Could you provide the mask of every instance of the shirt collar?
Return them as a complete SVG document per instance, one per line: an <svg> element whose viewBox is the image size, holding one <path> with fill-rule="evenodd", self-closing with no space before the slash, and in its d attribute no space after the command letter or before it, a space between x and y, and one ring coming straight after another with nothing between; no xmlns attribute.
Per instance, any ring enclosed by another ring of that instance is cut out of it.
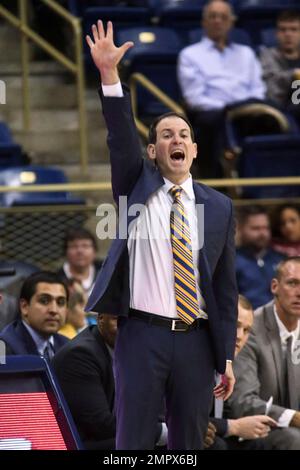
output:
<svg viewBox="0 0 300 470"><path fill-rule="evenodd" d="M187 197L191 200L195 200L195 196L193 186L193 182L191 174L189 176L183 183L179 185L183 190ZM163 178L165 183L163 187L162 188L166 195L167 194L168 194L170 190L175 184L166 178L165 177Z"/></svg>
<svg viewBox="0 0 300 470"><path fill-rule="evenodd" d="M300 331L300 322L298 319L298 324L296 329L291 332L287 330L287 329L283 323L280 319L275 305L274 306L274 313L275 317L279 330L280 337L283 344L285 344L290 336L293 336L293 343L298 339Z"/></svg>
<svg viewBox="0 0 300 470"><path fill-rule="evenodd" d="M89 269L89 274L87 278L80 282L84 290L89 290L93 284L95 276L95 266L93 265L91 265ZM66 260L63 265L63 269L68 279L72 279L73 277L71 272L70 265Z"/></svg>
<svg viewBox="0 0 300 470"><path fill-rule="evenodd" d="M39 354L43 355L46 345L47 345L49 341L54 349L54 338L52 334L47 340L43 337L34 329L23 320L22 321L22 322L25 327L32 338L36 346L39 353Z"/></svg>
<svg viewBox="0 0 300 470"><path fill-rule="evenodd" d="M202 41L202 42L208 49L211 48L219 51L220 53L220 49L217 48L215 42L211 39L206 36L203 36ZM225 44L225 49L230 48L235 44L229 39L228 40L226 46Z"/></svg>

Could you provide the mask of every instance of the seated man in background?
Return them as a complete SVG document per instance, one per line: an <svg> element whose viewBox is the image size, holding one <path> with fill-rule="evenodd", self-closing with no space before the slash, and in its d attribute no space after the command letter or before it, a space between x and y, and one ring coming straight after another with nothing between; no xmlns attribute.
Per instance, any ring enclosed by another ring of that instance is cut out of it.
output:
<svg viewBox="0 0 300 470"><path fill-rule="evenodd" d="M114 411L114 398L115 392L113 368L113 353L117 331L117 317L109 314L98 314L97 325L90 326L83 331L56 354L52 362L55 371L84 445L86 449L115 449L115 443L116 425ZM157 424L157 440L159 440L166 431L165 425ZM159 443L164 444L165 439Z"/></svg>
<svg viewBox="0 0 300 470"><path fill-rule="evenodd" d="M265 415L259 415L243 417L235 419L227 419L223 418L223 401L215 398L214 418L210 417L210 422L216 427L216 435L222 437L226 448L230 450L263 450L264 446L262 438L266 437L269 433L272 427L276 427L277 423L271 418ZM235 359L245 345L248 339L253 323L254 318L252 304L243 296L239 294L238 307L237 336L236 339ZM236 438L242 438L242 442Z"/></svg>
<svg viewBox="0 0 300 470"><path fill-rule="evenodd" d="M276 105L294 112L300 123L300 115L299 106L292 104L291 96L294 91L292 84L294 80L300 80L300 13L296 11L284 11L278 17L276 27L276 35L278 43L277 47L268 48L263 46L260 55L260 59L263 70L263 77L267 85L267 97L276 104Z"/></svg>
<svg viewBox="0 0 300 470"><path fill-rule="evenodd" d="M262 80L262 71L254 52L250 47L234 43L229 40L229 36L234 24L234 15L230 4L222 0L210 0L203 9L203 18L202 23L204 36L201 41L185 48L180 52L178 62L178 78L182 94L188 109L195 132L201 158L197 160L215 160L210 162L212 172L211 176L216 176L223 145L222 129L224 120L226 106L231 105L251 99L263 99L265 95L265 86Z"/></svg>
<svg viewBox="0 0 300 470"><path fill-rule="evenodd" d="M64 248L64 252L66 259L62 267L58 272L62 279L71 281L74 280L81 284L87 296L91 293L98 272L102 263L96 260L97 246L96 240L92 233L84 228L75 228L68 231L65 237Z"/></svg>
<svg viewBox="0 0 300 470"><path fill-rule="evenodd" d="M239 245L236 255L236 272L239 292L247 298L255 308L259 307L272 299L272 294L270 288L270 284L275 272L276 266L284 257L282 254L278 253L271 248L271 238L270 219L268 214L264 207L257 205L246 206L241 208L238 215L238 223Z"/></svg>
<svg viewBox="0 0 300 470"><path fill-rule="evenodd" d="M60 328L64 323L66 318L68 294L68 290L65 284L58 278L56 274L48 272L37 272L28 277L24 282L20 294L19 305L21 314L21 318L6 326L0 334L0 339L6 343L6 355L25 355L30 354L44 356L47 360L51 360L54 355L68 340L63 336L57 333Z"/></svg>
<svg viewBox="0 0 300 470"><path fill-rule="evenodd" d="M249 415L264 414L268 415L277 421L278 427L272 430L263 441L267 449L288 450L300 450L300 369L299 352L300 330L300 257L292 257L283 261L278 265L275 276L272 280L271 286L273 300L255 311L254 323L253 328L246 345L234 363L234 369L237 380L233 394L229 401L229 417L237 417Z"/></svg>

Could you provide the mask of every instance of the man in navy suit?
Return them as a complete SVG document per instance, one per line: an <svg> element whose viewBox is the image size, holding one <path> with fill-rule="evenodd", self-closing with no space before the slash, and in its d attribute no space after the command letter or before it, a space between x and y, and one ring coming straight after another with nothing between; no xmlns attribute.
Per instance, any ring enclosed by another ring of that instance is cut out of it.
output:
<svg viewBox="0 0 300 470"><path fill-rule="evenodd" d="M106 33L100 20L92 29L93 39L87 37L93 59L101 75L101 98L107 127L111 161L113 195L119 209L119 231L104 262L87 305L87 310L119 315L119 327L115 351L117 433L116 449L153 449L155 442L155 433L159 413L165 398L169 449L201 449L206 431L214 384L214 369L223 374L223 380L214 390L215 396L226 399L231 395L235 381L231 364L235 346L237 307L237 293L234 264L234 229L231 200L221 194L203 185L191 181L190 168L197 151L190 125L184 117L171 113L158 118L151 126L147 151L149 160L143 160L139 140L132 113L129 93L120 83L117 67L124 54L133 44L128 42L119 47L114 46L112 25L109 21ZM123 209L122 197L126 197L129 211ZM174 240L179 225L181 236ZM204 231L204 244L201 249L201 235ZM199 209L200 204L204 211L203 220ZM127 230L126 237L123 232L125 221ZM137 203L141 214L136 214Z"/></svg>
<svg viewBox="0 0 300 470"><path fill-rule="evenodd" d="M67 310L68 289L64 282L55 274L50 272L38 272L29 276L24 282L21 289L19 305L21 314L21 318L6 326L2 331L0 335L0 339L6 343L6 355L25 355L30 354L43 356L49 361L54 355L68 340L57 332L65 322Z"/></svg>

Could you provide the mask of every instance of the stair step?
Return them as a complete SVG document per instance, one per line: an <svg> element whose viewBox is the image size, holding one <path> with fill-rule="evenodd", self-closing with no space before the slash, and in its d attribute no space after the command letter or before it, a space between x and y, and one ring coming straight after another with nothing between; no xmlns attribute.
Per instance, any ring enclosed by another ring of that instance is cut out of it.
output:
<svg viewBox="0 0 300 470"><path fill-rule="evenodd" d="M47 83L40 86L31 84L29 94L30 106L34 109L38 109L45 108L49 109L58 108L66 108L64 109L74 108L77 106L76 87L72 84L67 85L65 84L51 84ZM22 108L23 104L23 96L21 87L18 85L12 85L8 80L6 88L6 102L10 109Z"/></svg>

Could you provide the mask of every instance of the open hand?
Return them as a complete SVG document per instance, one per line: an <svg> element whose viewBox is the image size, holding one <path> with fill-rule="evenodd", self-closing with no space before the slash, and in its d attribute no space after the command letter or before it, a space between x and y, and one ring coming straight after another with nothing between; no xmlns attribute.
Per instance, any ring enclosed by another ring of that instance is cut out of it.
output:
<svg viewBox="0 0 300 470"><path fill-rule="evenodd" d="M107 24L107 30L105 34L103 23L101 20L98 20L97 25L92 25L92 33L93 39L88 35L86 36L86 40L90 48L91 54L94 62L101 74L102 83L105 85L110 85L116 83L119 79L117 69L117 67L127 50L133 46L133 42L128 41L118 48L114 43L113 34L113 26L111 20Z"/></svg>

